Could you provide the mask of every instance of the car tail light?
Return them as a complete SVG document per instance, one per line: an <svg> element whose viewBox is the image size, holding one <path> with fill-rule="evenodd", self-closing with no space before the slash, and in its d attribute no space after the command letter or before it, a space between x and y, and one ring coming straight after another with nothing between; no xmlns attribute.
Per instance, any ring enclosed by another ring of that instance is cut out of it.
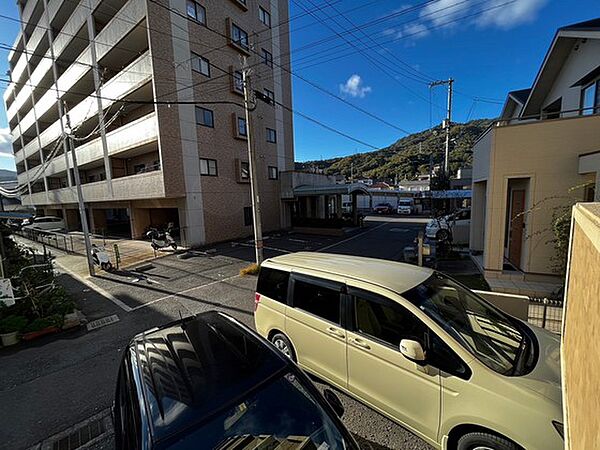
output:
<svg viewBox="0 0 600 450"><path fill-rule="evenodd" d="M259 305L261 297L261 296L258 292L256 293L255 294L255 298L254 311L256 311Z"/></svg>

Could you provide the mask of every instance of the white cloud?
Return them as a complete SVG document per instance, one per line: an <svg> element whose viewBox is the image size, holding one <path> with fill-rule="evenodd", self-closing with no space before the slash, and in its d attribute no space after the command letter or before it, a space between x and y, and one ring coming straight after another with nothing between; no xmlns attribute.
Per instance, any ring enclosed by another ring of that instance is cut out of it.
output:
<svg viewBox="0 0 600 450"><path fill-rule="evenodd" d="M544 7L548 0L520 0L513 3L484 12L476 22L482 26L496 26L500 28L508 29L520 24L530 22L534 20L540 10ZM500 5L505 0L493 0L491 6Z"/></svg>
<svg viewBox="0 0 600 450"><path fill-rule="evenodd" d="M405 25L401 35L404 37L410 37L414 39L424 38L430 34L429 29L425 25L418 23L412 23L414 24Z"/></svg>
<svg viewBox="0 0 600 450"><path fill-rule="evenodd" d="M353 97L363 98L373 90L370 86L365 86L361 77L356 74L351 75L345 83L346 84L340 84L339 87L341 93L347 94Z"/></svg>
<svg viewBox="0 0 600 450"><path fill-rule="evenodd" d="M14 159L14 156L12 146L12 139L9 128L0 128L0 158L9 158Z"/></svg>

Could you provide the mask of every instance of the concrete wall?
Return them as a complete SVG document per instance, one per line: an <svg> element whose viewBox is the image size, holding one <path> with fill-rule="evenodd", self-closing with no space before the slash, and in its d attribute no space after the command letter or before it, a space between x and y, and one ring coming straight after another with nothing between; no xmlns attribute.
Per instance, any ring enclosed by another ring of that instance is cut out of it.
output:
<svg viewBox="0 0 600 450"><path fill-rule="evenodd" d="M566 300L564 313L561 354L562 362L563 404L566 421L566 449L600 449L600 386L597 381L600 370L600 353L597 348L600 337L600 243L600 203L577 204L573 209L573 214L569 268L567 276Z"/></svg>
<svg viewBox="0 0 600 450"><path fill-rule="evenodd" d="M511 178L529 178L529 203L533 208L525 217L527 238L524 243L524 252L527 256L521 268L527 273L547 275L552 274L551 258L554 254L554 247L547 241L552 237L550 229L554 208L573 204L583 199L583 188L573 189L591 180L591 175L578 175L578 163L580 154L596 150L600 139L600 116L550 120L494 128L489 134L487 149L481 148L483 141L478 141L475 162L480 154L480 162L474 165L476 181L485 173L484 163L488 150L490 155L487 188L487 215L485 234L484 266L487 272L501 272L503 263L508 184Z"/></svg>

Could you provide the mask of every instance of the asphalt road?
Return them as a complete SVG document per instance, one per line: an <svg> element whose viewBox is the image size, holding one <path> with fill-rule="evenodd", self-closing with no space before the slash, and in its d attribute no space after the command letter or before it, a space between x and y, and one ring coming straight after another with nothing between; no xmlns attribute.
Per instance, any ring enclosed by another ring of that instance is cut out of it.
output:
<svg viewBox="0 0 600 450"><path fill-rule="evenodd" d="M256 277L239 277L239 270L253 260L252 241L216 245L209 254L196 253L186 260L173 255L158 259L142 270L105 274L94 280L94 285L109 297L103 296L87 285L67 274L61 275L61 281L77 300L79 307L90 320L117 314L119 322L91 331L81 330L20 345L14 349L0 349L0 403L4 412L0 427L0 449L21 449L40 443L51 447L53 442L77 429L93 416L105 414L112 401L118 367L123 349L131 337L139 332L177 319L181 316L216 309L224 311L253 327L253 295ZM322 251L401 260L404 247L412 244L418 231L423 225L387 218L382 221L368 222L362 233L341 237L290 235L272 236L266 243L266 258L289 251ZM366 449L430 449L428 445L408 431L361 404L339 393L345 408L344 423ZM109 429L91 448L102 449L113 448Z"/></svg>

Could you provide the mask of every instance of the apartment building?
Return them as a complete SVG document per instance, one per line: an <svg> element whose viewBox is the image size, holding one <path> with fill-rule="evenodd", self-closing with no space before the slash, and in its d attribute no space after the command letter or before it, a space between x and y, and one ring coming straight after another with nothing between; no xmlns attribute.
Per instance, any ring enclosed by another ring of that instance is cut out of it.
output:
<svg viewBox="0 0 600 450"><path fill-rule="evenodd" d="M552 226L556 217L577 202L598 201L600 194L600 18L560 28L557 32L531 87L509 93L500 118L478 139L473 149L472 213L470 247L477 257L491 286L502 290L527 294L546 294L544 283L562 282L557 276Z"/></svg>
<svg viewBox="0 0 600 450"><path fill-rule="evenodd" d="M288 4L284 0L18 0L22 28L8 57L13 81L4 96L20 184L28 187L21 201L44 213L63 217L71 230L80 228L74 179L74 165L64 133L73 129L77 162L89 224L94 231L139 238L151 226L163 227L171 221L179 230L183 245L193 246L251 235L252 217L248 164L247 137L250 128L257 156L257 182L262 202L263 228L268 231L288 226L290 213L280 200L279 172L294 168L292 107L289 53ZM263 94L253 110L250 125L246 123L243 106L242 60L245 56L251 71L250 90Z"/></svg>

